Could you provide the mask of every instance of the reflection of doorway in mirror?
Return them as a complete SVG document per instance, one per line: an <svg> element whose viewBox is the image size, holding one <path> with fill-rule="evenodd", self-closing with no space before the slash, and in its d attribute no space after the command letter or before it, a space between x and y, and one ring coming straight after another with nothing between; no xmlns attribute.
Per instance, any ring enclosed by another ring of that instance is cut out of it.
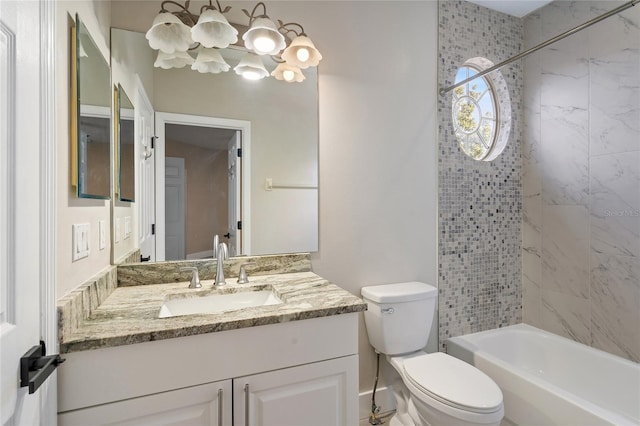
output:
<svg viewBox="0 0 640 426"><path fill-rule="evenodd" d="M167 156L165 159L165 207L166 229L165 241L166 253L166 260L180 260L185 258L185 242L186 238L185 233L186 229L185 224L185 198L185 159Z"/></svg>
<svg viewBox="0 0 640 426"><path fill-rule="evenodd" d="M213 236L217 234L229 247L229 255L233 256L237 254L237 214L236 202L239 198L239 184L237 173L240 165L237 156L237 152L241 138L239 130L175 124L167 124L165 128L165 182L166 260L211 258L213 254ZM175 170L173 157L181 159L184 163L184 202L177 199ZM185 252L175 251L176 244L183 241ZM180 217L184 218L183 228L179 229L177 221ZM184 239L180 238L178 231L183 231Z"/></svg>

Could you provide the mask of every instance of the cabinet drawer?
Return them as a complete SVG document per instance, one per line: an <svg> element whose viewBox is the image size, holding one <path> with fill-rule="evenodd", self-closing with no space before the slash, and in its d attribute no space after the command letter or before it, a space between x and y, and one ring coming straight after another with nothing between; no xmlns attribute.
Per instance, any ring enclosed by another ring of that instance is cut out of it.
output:
<svg viewBox="0 0 640 426"><path fill-rule="evenodd" d="M63 413L58 415L58 425L63 426L116 425L124 426L139 425L168 426L172 425L225 426L232 426L232 380L217 382L175 390L87 408Z"/></svg>

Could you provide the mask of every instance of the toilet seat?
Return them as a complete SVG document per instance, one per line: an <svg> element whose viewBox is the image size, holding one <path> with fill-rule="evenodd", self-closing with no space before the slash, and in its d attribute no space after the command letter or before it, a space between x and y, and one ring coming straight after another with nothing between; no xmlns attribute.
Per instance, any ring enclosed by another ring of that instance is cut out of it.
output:
<svg viewBox="0 0 640 426"><path fill-rule="evenodd" d="M502 409L503 397L501 390L486 374L474 367L458 359L446 354L438 352L430 354L424 354L404 359L403 366L405 376L412 385L424 395L414 395L420 398L432 398L446 405L461 410L481 414L494 413Z"/></svg>

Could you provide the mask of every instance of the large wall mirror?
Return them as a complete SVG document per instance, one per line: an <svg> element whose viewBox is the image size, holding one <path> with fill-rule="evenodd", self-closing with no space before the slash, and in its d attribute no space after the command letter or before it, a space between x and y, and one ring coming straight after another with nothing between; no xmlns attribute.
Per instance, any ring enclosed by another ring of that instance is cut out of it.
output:
<svg viewBox="0 0 640 426"><path fill-rule="evenodd" d="M110 71L109 66L86 27L76 14L76 24L74 28L72 40L72 83L73 87L72 112L72 184L77 190L77 197L105 199L110 198L111 170L111 106Z"/></svg>
<svg viewBox="0 0 640 426"><path fill-rule="evenodd" d="M127 67L142 77L144 88L152 101L156 116L156 123L165 126L155 132L161 137L154 153L156 170L163 175L155 180L159 190L169 195L171 205L156 205L156 213L161 212L171 239L176 240L175 233L183 234L182 250L166 249L170 256L159 255L158 259L195 259L211 257L214 235L218 234L221 241L229 241L225 236L233 237L230 203L240 200L239 211L244 243L238 243L236 255L253 255L318 251L318 93L316 68L305 70L306 80L301 83L287 83L270 78L249 82L231 71L223 74L201 74L188 66L178 69L159 69L150 64L151 72L140 69L141 64ZM118 62L149 55L150 49L142 33L112 29L112 50L118 54ZM240 127L201 124L209 119L214 122L234 121L250 123L250 149L242 144L249 134L243 135ZM231 49L223 55L232 68L238 63L243 52ZM175 193L176 170L184 170L184 195ZM231 194L231 181L243 169L239 194ZM234 162L230 147L238 143L243 150L242 157ZM161 113L187 117L183 120L157 120ZM132 46L149 50L143 55L130 51ZM118 46L118 40L129 40L126 46ZM183 216L183 223L167 223ZM172 202L176 197L184 202ZM143 41L131 43L133 38ZM124 33L115 38L113 33ZM183 206L184 212L176 211Z"/></svg>

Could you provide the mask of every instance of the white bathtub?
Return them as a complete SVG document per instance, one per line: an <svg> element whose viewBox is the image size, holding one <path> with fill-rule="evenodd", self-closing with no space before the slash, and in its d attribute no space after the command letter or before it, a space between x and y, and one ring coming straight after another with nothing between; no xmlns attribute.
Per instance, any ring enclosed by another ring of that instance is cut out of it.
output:
<svg viewBox="0 0 640 426"><path fill-rule="evenodd" d="M499 385L504 395L505 419L518 425L640 425L640 365L610 354L524 324L511 326L448 339L446 344L448 353L481 369Z"/></svg>

